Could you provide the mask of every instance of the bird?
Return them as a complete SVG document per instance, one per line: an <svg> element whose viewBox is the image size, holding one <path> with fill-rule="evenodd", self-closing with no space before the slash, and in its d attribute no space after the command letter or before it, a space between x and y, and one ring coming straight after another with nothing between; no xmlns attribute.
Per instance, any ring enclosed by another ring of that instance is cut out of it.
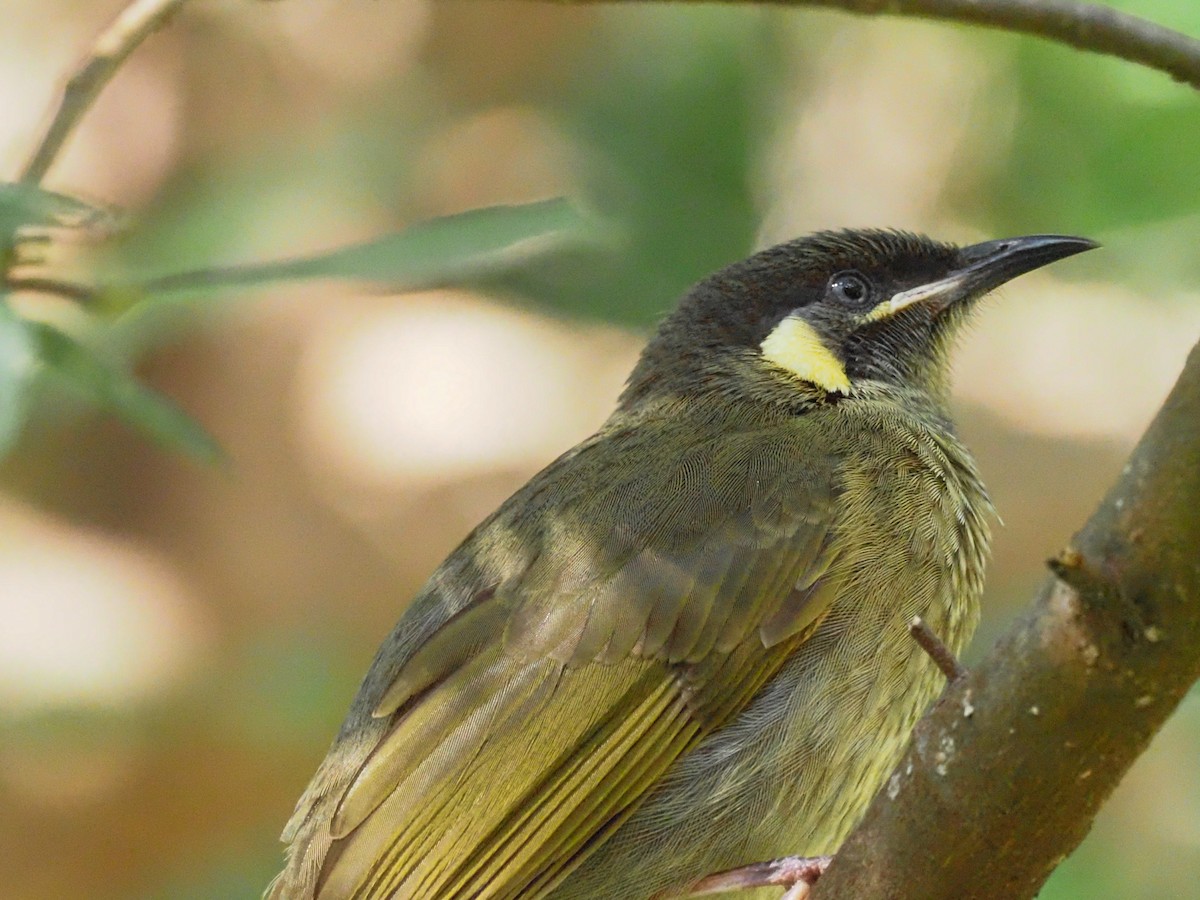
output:
<svg viewBox="0 0 1200 900"><path fill-rule="evenodd" d="M274 900L544 900L640 900L685 895L711 874L789 855L816 856L834 852L898 760L916 721L944 684L940 670L911 637L908 624L919 616L954 655L963 651L977 623L994 510L973 458L959 437L949 414L951 349L983 295L1023 273L1098 246L1087 238L1037 234L959 246L901 230L821 231L766 249L706 277L687 292L644 347L612 414L596 433L554 460L472 531L429 578L379 649L342 727L283 832L288 860L266 892Z"/></svg>

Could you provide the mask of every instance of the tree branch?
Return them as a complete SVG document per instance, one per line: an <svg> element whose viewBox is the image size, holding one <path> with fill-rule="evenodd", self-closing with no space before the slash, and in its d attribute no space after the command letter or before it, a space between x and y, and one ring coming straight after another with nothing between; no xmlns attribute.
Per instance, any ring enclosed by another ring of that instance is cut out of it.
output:
<svg viewBox="0 0 1200 900"><path fill-rule="evenodd" d="M67 139L100 92L131 53L151 34L163 27L187 0L133 0L100 35L90 53L68 81L56 112L19 179L25 184L39 184L47 173Z"/></svg>
<svg viewBox="0 0 1200 900"><path fill-rule="evenodd" d="M51 278L34 277L24 278L8 276L0 280L0 290L7 292L26 292L53 295L77 302L83 305L94 305L98 300L100 293L98 289L88 285Z"/></svg>
<svg viewBox="0 0 1200 900"><path fill-rule="evenodd" d="M1200 41L1175 31L1104 5L1076 0L766 0L772 4L799 7L826 7L862 15L893 15L951 21L1001 29L1036 36L1084 50L1116 57L1167 73L1176 80L1200 89Z"/></svg>
<svg viewBox="0 0 1200 900"><path fill-rule="evenodd" d="M1097 810L1200 674L1200 386L1200 348L1198 344L1170 396L1136 448L1120 479L1071 545L1050 563L1055 573L1015 627L968 676L953 684L918 726L904 758L815 889L814 899L920 897L924 900L1013 900L1034 895L1055 867L1086 836Z"/></svg>

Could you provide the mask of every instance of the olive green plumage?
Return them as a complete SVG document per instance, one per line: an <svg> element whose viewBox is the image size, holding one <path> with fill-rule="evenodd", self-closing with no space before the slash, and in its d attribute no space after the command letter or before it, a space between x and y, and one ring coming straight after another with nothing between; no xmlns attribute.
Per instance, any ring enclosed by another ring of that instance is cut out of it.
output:
<svg viewBox="0 0 1200 900"><path fill-rule="evenodd" d="M976 297L1010 277L1092 245L1077 238L1036 237L957 248L899 232L822 233L765 251L704 281L686 296L646 349L613 416L598 433L548 466L475 530L433 575L380 650L338 737L288 825L289 862L272 889L277 898L643 898L673 892L715 871L785 855L832 853L893 765L916 719L941 685L941 676L908 635L907 623L918 614L957 652L975 628L987 549L990 505L970 455L955 436L945 409L949 344Z"/></svg>

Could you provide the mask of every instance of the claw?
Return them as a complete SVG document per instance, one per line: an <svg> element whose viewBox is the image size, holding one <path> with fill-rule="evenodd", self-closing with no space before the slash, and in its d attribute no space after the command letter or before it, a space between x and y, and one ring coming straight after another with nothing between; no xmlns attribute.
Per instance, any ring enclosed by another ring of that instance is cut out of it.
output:
<svg viewBox="0 0 1200 900"><path fill-rule="evenodd" d="M833 856L786 857L766 862L756 863L728 870L708 876L692 884L683 896L692 897L761 887L778 886L787 888L780 900L807 900L811 888L832 862Z"/></svg>

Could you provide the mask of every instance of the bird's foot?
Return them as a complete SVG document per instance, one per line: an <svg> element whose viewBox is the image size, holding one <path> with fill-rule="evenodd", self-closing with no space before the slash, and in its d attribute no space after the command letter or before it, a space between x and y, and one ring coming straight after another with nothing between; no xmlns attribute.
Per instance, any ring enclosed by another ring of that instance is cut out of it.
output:
<svg viewBox="0 0 1200 900"><path fill-rule="evenodd" d="M807 900L811 888L828 867L833 856L812 857L786 857L766 862L751 864L710 875L693 884L685 896L697 896L762 887L778 886L786 889L780 900Z"/></svg>
<svg viewBox="0 0 1200 900"><path fill-rule="evenodd" d="M962 665L954 654L918 615L910 622L909 629L914 639L944 674L950 684L966 677L968 670Z"/></svg>

